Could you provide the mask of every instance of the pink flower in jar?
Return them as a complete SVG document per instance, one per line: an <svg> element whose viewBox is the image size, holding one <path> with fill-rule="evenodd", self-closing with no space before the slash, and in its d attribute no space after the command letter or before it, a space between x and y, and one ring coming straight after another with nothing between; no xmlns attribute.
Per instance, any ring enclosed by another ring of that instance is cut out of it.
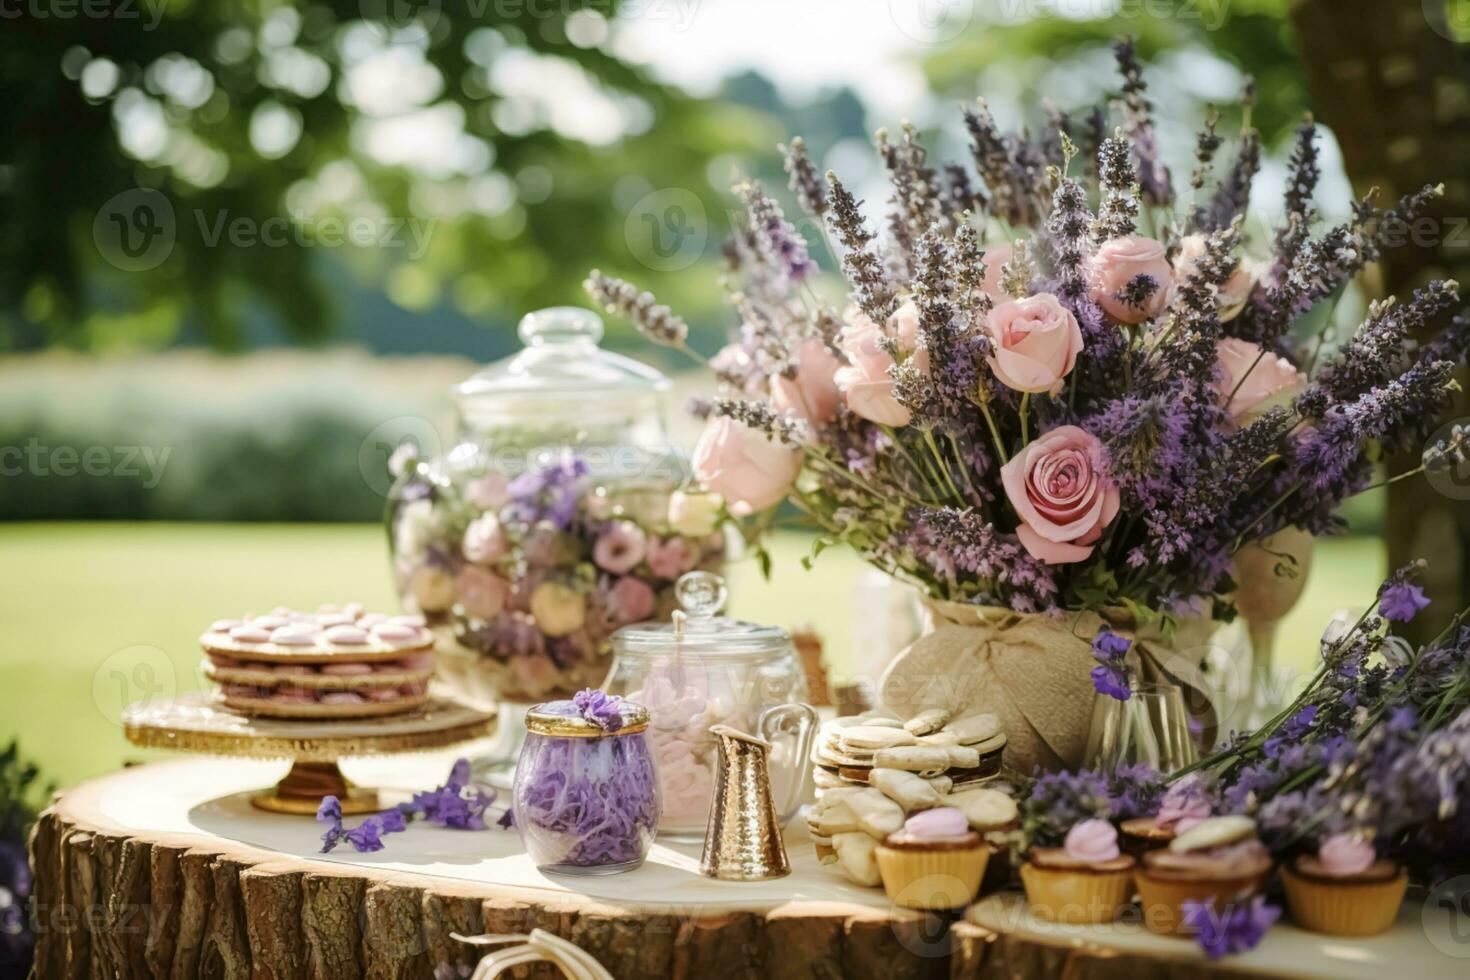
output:
<svg viewBox="0 0 1470 980"><path fill-rule="evenodd" d="M556 685L558 678L558 670L556 664L545 653L533 653L528 655L513 657L511 663L513 672L526 693L538 696L550 690Z"/></svg>
<svg viewBox="0 0 1470 980"><path fill-rule="evenodd" d="M1027 445L1000 470L1006 495L1022 521L1015 533L1030 555L1050 565L1083 561L1093 553L1095 544L1119 511L1120 495L1103 470L1101 442L1078 426L1058 426Z"/></svg>
<svg viewBox="0 0 1470 980"><path fill-rule="evenodd" d="M1077 356L1083 348L1083 339L1077 319L1051 293L1042 293L1022 299L1006 301L994 307L986 319L993 347L990 363L993 372L1002 383L1016 391L1035 393L1042 392L1055 393L1062 388L1062 380L1074 369Z"/></svg>
<svg viewBox="0 0 1470 980"><path fill-rule="evenodd" d="M615 574L624 574L636 567L643 561L647 552L647 535L638 525L630 521L620 520L609 523L599 536L593 548L593 559L600 568Z"/></svg>
<svg viewBox="0 0 1470 980"><path fill-rule="evenodd" d="M886 332L863 313L850 311L838 343L847 357L849 363L837 371L835 378L850 410L861 417L882 425L905 426L911 419L911 411L895 398L895 382L889 370L895 365L894 358L880 343ZM921 372L928 372L927 352L918 349L919 335L919 316L917 306L911 301L902 305L888 318L886 335L894 339L900 353L911 356L914 367Z"/></svg>
<svg viewBox="0 0 1470 980"><path fill-rule="evenodd" d="M461 544L461 549L466 560L481 564L488 564L498 561L509 552L510 542L502 524L494 514L486 514L470 522L466 528Z"/></svg>
<svg viewBox="0 0 1470 980"><path fill-rule="evenodd" d="M1113 318L1125 324L1140 324L1161 314L1166 306L1171 292L1172 270L1163 245L1154 239L1135 234L1109 240L1100 246L1093 258L1092 269L1092 298ZM1153 281L1153 289L1139 302L1133 302L1128 295L1141 275Z"/></svg>
<svg viewBox="0 0 1470 980"><path fill-rule="evenodd" d="M467 482L464 491L465 500L480 510L497 510L509 502L511 498L509 491L509 479L500 473L488 472Z"/></svg>
<svg viewBox="0 0 1470 980"><path fill-rule="evenodd" d="M647 557L649 566L657 577L673 581L694 567L697 561L697 554L687 538L679 537L671 537L663 540L655 538L650 539Z"/></svg>
<svg viewBox="0 0 1470 980"><path fill-rule="evenodd" d="M803 455L801 450L780 443L768 435L727 417L711 419L702 434L691 459L692 471L704 488L726 498L730 512L736 516L746 516L773 506L783 499L800 472Z"/></svg>
<svg viewBox="0 0 1470 980"><path fill-rule="evenodd" d="M468 565L461 569L455 579L455 592L460 605L469 616L484 620L491 620L498 616L504 608L510 591L510 585L507 580L477 565Z"/></svg>
<svg viewBox="0 0 1470 980"><path fill-rule="evenodd" d="M809 337L803 341L795 353L793 375L778 373L771 379L771 401L777 410L794 414L815 428L830 422L838 415L839 391L834 377L842 363L822 340L816 337Z"/></svg>
<svg viewBox="0 0 1470 980"><path fill-rule="evenodd" d="M621 576L607 593L606 606L614 622L618 624L624 624L646 620L653 614L656 604L656 597L653 589L641 579L635 576Z"/></svg>
<svg viewBox="0 0 1470 980"><path fill-rule="evenodd" d="M1217 343L1217 353L1219 372L1213 386L1219 401L1234 421L1242 425L1247 424L1273 407L1288 404L1307 384L1306 376L1287 360L1271 352L1263 352L1259 345L1237 338L1225 338Z"/></svg>

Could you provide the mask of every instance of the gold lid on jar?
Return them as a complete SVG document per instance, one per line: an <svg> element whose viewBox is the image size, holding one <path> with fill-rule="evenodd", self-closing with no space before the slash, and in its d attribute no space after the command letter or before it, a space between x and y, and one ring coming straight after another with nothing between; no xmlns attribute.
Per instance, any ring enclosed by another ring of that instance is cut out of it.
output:
<svg viewBox="0 0 1470 980"><path fill-rule="evenodd" d="M554 701L535 705L527 711L525 722L527 731L533 734L558 737L589 738L634 734L644 731L648 727L650 715L646 707L623 700L618 705L622 720L621 725L615 728L608 728L577 713L571 701Z"/></svg>

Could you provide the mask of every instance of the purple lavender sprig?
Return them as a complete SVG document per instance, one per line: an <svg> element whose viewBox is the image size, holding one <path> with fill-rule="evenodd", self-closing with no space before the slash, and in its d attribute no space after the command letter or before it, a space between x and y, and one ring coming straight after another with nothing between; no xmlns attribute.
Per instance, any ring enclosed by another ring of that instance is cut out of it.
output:
<svg viewBox="0 0 1470 980"><path fill-rule="evenodd" d="M805 241L786 218L779 205L765 193L758 182L746 181L734 188L745 204L750 224L763 257L772 266L791 280L800 281L817 272L817 265L810 257Z"/></svg>
<svg viewBox="0 0 1470 980"><path fill-rule="evenodd" d="M1233 902L1218 910L1212 901L1186 900L1181 907L1185 924L1194 934L1196 940L1208 959L1215 960L1227 955L1247 951L1256 947L1281 914L1280 908L1266 904L1265 896L1257 895L1247 901Z"/></svg>
<svg viewBox="0 0 1470 980"><path fill-rule="evenodd" d="M329 853L345 840L358 854L384 850L383 835L405 832L411 819L418 818L447 829L484 830L486 826L483 815L497 797L494 788L473 783L469 761L462 758L454 763L446 783L432 790L415 794L409 802L367 817L356 828L345 828L340 800L331 794L323 798L316 816L317 821L329 825L322 835L321 853ZM499 823L501 827L511 826L503 817Z"/></svg>
<svg viewBox="0 0 1470 980"><path fill-rule="evenodd" d="M1422 587L1410 580L1424 570L1425 564L1421 559L1399 569L1380 587L1378 594L1379 610L1386 619L1393 622L1406 623L1412 621L1418 613L1431 604Z"/></svg>

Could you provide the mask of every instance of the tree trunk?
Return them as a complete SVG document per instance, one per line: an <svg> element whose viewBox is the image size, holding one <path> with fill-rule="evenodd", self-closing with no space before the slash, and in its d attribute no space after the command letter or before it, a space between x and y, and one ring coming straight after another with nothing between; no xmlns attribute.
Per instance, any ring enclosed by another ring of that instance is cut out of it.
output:
<svg viewBox="0 0 1470 980"><path fill-rule="evenodd" d="M1299 0L1292 9L1292 19L1317 118L1336 134L1348 173L1359 194L1376 185L1386 201L1429 184L1443 182L1446 191L1429 215L1404 230L1402 246L1386 251L1371 292L1405 297L1432 278L1453 278L1470 288L1470 46L1456 43L1443 11L1457 6L1433 0ZM1421 557L1429 561L1426 579L1434 604L1411 625L1415 640L1422 641L1438 633L1453 614L1470 603L1470 501L1441 493L1424 478L1416 476L1390 486L1385 530L1391 569ZM1418 467L1420 446L1390 461L1391 474ZM1463 391L1444 419L1463 419L1470 411Z"/></svg>

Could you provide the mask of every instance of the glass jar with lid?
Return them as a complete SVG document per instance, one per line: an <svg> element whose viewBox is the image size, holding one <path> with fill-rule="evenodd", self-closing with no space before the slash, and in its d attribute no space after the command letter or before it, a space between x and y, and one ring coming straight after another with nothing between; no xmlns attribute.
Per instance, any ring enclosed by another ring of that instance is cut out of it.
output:
<svg viewBox="0 0 1470 980"><path fill-rule="evenodd" d="M682 608L667 622L648 622L622 628L612 636L616 659L604 689L643 705L649 713L648 739L658 764L662 806L659 833L672 839L695 840L703 838L713 794L719 740L708 729L719 724L761 737L773 744L770 761L773 795L781 821L790 820L799 805L818 715L805 701L807 694L806 675L787 630L720 616L728 594L719 575L695 571L680 578L675 591Z"/></svg>
<svg viewBox="0 0 1470 980"><path fill-rule="evenodd" d="M560 306L528 314L518 326L525 349L482 370L452 390L458 425L452 446L438 458L419 458L408 449L396 455L399 473L388 516L395 582L404 607L422 615L440 638L440 675L463 695L475 700L538 702L564 697L601 681L609 669L612 631L625 624L667 617L674 607L673 586L679 576L693 569L719 569L726 545L716 526L718 501L678 490L687 476L684 455L672 448L662 412L670 380L648 365L599 348L603 321L590 310Z"/></svg>

